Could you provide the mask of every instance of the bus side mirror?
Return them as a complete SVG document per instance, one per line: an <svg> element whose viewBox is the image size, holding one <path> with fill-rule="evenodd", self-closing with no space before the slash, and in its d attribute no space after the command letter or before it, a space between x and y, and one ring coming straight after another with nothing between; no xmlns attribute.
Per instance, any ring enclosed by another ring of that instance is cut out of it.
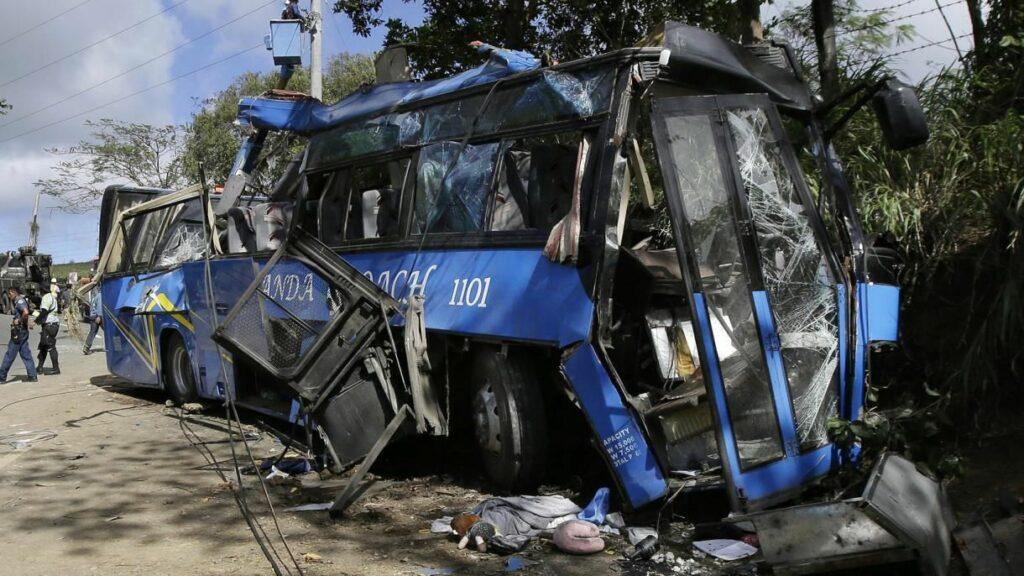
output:
<svg viewBox="0 0 1024 576"><path fill-rule="evenodd" d="M872 104L886 140L894 150L905 150L925 143L929 137L929 131L925 114L913 88L896 80L888 80L885 84L872 98Z"/></svg>

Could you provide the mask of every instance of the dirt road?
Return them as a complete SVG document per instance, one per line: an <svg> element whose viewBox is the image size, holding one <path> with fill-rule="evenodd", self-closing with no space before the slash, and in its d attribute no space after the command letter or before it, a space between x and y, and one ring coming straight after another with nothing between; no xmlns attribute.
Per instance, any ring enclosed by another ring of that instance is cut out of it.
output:
<svg viewBox="0 0 1024 576"><path fill-rule="evenodd" d="M234 473L224 420L215 405L210 413L185 417L217 462L212 467L184 436L177 409L166 407L161 392L135 389L107 374L103 352L83 357L79 345L63 333L59 342L63 375L40 377L38 384L19 381L0 386L0 571L4 575L112 574L273 574L243 519L231 491L215 470L219 465L229 477ZM306 476L301 484L291 481L270 488L282 529L299 564L306 574L481 574L505 572L507 558L459 550L451 540L428 532L431 519L471 508L484 497L469 483L434 474L416 478L384 477L339 521L331 521L324 512L284 512L285 508L301 503L330 501L344 480ZM608 574L628 569L618 561L626 545L620 538L608 538L610 552L587 557L573 557L558 553L547 541L536 541L520 557L526 564L521 574ZM247 501L282 556L288 556L279 541L255 476L244 476ZM256 432L252 446L257 458L281 452L282 446L271 434ZM11 372L12 380L25 373L20 361ZM16 449L15 442L38 438Z"/></svg>

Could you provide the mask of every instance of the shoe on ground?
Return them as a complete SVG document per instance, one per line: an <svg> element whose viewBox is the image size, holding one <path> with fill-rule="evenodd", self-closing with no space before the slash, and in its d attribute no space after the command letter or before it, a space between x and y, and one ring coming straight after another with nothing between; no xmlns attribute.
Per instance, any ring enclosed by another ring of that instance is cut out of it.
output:
<svg viewBox="0 0 1024 576"><path fill-rule="evenodd" d="M59 375L62 373L61 372L59 368L55 368L49 372L49 375Z"/></svg>
<svg viewBox="0 0 1024 576"><path fill-rule="evenodd" d="M29 378L25 381L30 382L38 382L38 378Z"/></svg>
<svg viewBox="0 0 1024 576"><path fill-rule="evenodd" d="M83 348L83 354L88 355L89 355L93 352L91 350L87 348Z"/></svg>

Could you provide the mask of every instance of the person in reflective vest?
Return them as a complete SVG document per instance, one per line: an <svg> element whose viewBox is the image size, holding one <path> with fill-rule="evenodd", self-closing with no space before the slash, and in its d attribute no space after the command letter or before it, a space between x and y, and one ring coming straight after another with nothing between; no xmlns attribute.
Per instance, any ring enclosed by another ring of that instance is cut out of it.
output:
<svg viewBox="0 0 1024 576"><path fill-rule="evenodd" d="M52 361L53 369L51 375L60 375L59 361L56 340L60 325L59 287L55 278L50 283L50 291L42 297L38 321L41 325L41 332L39 345L38 364L35 370L42 375L43 368L48 352Z"/></svg>
<svg viewBox="0 0 1024 576"><path fill-rule="evenodd" d="M11 335L6 354L0 367L0 383L6 383L8 374L16 356L20 355L26 367L29 382L36 382L38 379L29 344L29 337L30 319L28 302L17 287L10 287L7 294L14 305L14 309L11 327Z"/></svg>

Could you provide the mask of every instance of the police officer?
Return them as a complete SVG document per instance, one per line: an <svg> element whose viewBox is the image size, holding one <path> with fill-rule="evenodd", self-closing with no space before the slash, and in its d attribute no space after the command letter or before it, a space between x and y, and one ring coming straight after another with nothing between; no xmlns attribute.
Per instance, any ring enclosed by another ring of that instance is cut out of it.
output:
<svg viewBox="0 0 1024 576"><path fill-rule="evenodd" d="M36 382L38 379L29 344L29 306L27 300L22 296L19 288L11 286L8 290L9 299L14 303L14 311L11 326L11 336L7 351L0 368L0 383L6 383L8 373L16 356L20 355L27 369L29 382Z"/></svg>
<svg viewBox="0 0 1024 576"><path fill-rule="evenodd" d="M42 326L39 347L38 364L36 368L37 372L41 374L48 352L53 364L51 375L60 375L60 370L56 340L60 325L59 287L56 279L52 279L49 292L42 297L38 321Z"/></svg>

